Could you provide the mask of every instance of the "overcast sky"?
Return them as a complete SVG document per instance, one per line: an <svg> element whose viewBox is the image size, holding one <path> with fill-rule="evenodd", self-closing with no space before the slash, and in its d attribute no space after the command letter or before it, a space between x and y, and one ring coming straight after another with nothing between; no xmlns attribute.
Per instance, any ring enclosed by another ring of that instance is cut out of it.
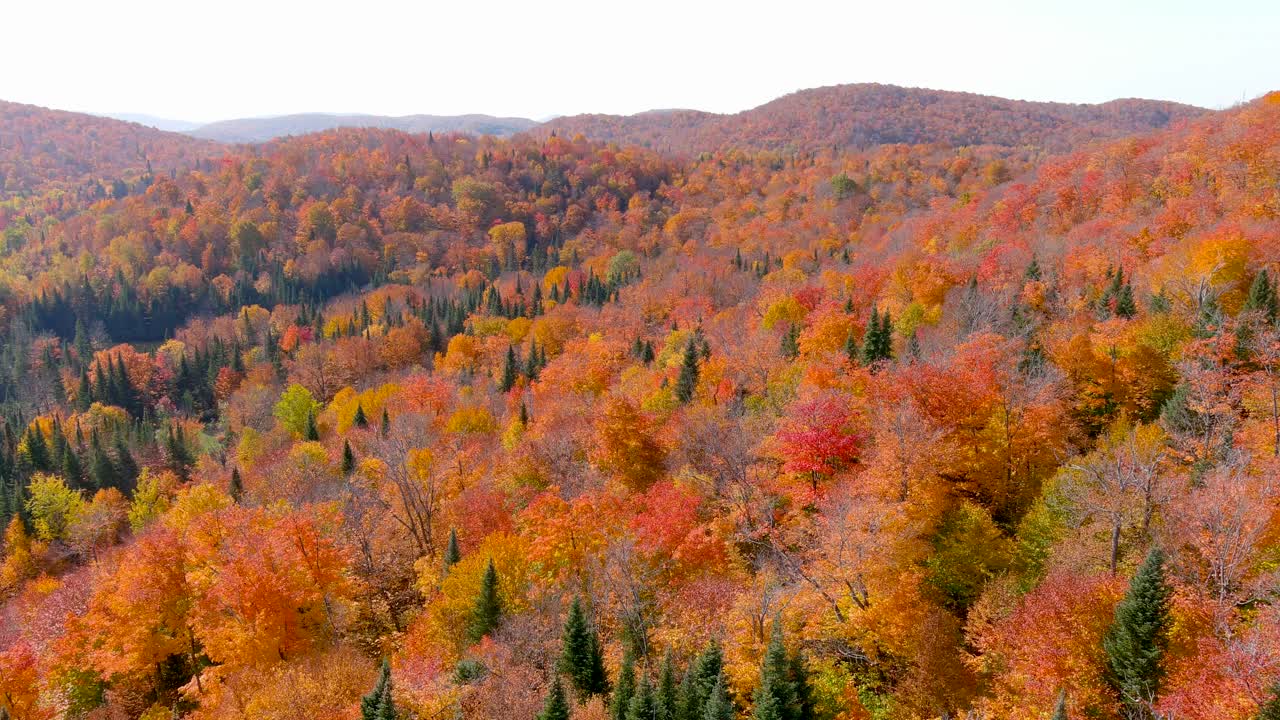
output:
<svg viewBox="0 0 1280 720"><path fill-rule="evenodd" d="M552 0L440 2L435 0L348 0L344 2L259 0L6 0L0 62L0 99L87 112L133 112L196 121L314 111L400 115L482 113L539 118L584 112L630 113L655 108L687 107L727 113L747 109L794 90L838 83L873 82L976 92L1020 99L1096 102L1122 97L1148 97L1220 108L1280 87L1280 3L1275 0L1079 0L1054 4L1035 0L904 1L790 0L768 3L679 0Z"/></svg>

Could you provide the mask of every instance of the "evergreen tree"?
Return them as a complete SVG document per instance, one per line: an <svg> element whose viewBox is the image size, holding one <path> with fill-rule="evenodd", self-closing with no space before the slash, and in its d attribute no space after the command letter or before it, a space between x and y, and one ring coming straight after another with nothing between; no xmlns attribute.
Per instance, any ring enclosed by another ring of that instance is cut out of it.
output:
<svg viewBox="0 0 1280 720"><path fill-rule="evenodd" d="M735 709L727 688L723 674L716 676L716 681L706 702L702 714L694 720L734 720L735 714Z"/></svg>
<svg viewBox="0 0 1280 720"><path fill-rule="evenodd" d="M806 717L802 701L807 692L801 693L795 681L796 669L792 659L788 657L783 639L781 620L775 620L770 641L763 659L761 671L761 682L756 691L755 702L756 709L754 717L758 720L800 720Z"/></svg>
<svg viewBox="0 0 1280 720"><path fill-rule="evenodd" d="M473 607L467 629L468 638L474 643L493 632L498 626L501 620L503 609L498 589L499 578L491 558L482 579L481 589Z"/></svg>
<svg viewBox="0 0 1280 720"><path fill-rule="evenodd" d="M654 720L657 712L656 697L650 680L646 677L641 679L639 685L628 706L625 720Z"/></svg>
<svg viewBox="0 0 1280 720"><path fill-rule="evenodd" d="M185 434L181 423L174 423L170 428L167 441L167 451L171 469L185 482L189 476L189 469L194 463L194 459L192 458L185 439Z"/></svg>
<svg viewBox="0 0 1280 720"><path fill-rule="evenodd" d="M798 325L791 325L782 336L780 350L783 357L789 360L794 360L799 354L798 340L800 331Z"/></svg>
<svg viewBox="0 0 1280 720"><path fill-rule="evenodd" d="M108 456L103 450L95 430L90 448L90 473L93 484L99 489L114 488L119 487L119 480L115 467Z"/></svg>
<svg viewBox="0 0 1280 720"><path fill-rule="evenodd" d="M499 390L504 393L509 392L515 385L517 378L517 361L514 348L509 345L503 370L499 383Z"/></svg>
<svg viewBox="0 0 1280 720"><path fill-rule="evenodd" d="M860 363L861 357L860 349L857 342L851 330L847 335L843 348L843 350L850 363L857 365Z"/></svg>
<svg viewBox="0 0 1280 720"><path fill-rule="evenodd" d="M462 558L459 546L456 529L451 528L447 545L444 554L444 564L446 571L450 568L458 563Z"/></svg>
<svg viewBox="0 0 1280 720"><path fill-rule="evenodd" d="M239 503L244 495L243 482L238 467L233 467L229 483L228 493L234 502Z"/></svg>
<svg viewBox="0 0 1280 720"><path fill-rule="evenodd" d="M634 654L628 647L624 652L619 672L618 679L611 698L610 709L610 720L626 720L629 708L635 692L636 684Z"/></svg>
<svg viewBox="0 0 1280 720"><path fill-rule="evenodd" d="M1263 704L1256 720L1280 720L1280 681L1272 686L1270 693L1270 698Z"/></svg>
<svg viewBox="0 0 1280 720"><path fill-rule="evenodd" d="M1110 682L1133 713L1141 717L1148 716L1150 704L1158 695L1164 674L1162 659L1167 646L1170 621L1169 611L1171 590L1164 576L1164 556L1159 547L1151 550L1131 582L1125 597L1116 608L1114 621L1103 641L1110 668Z"/></svg>
<svg viewBox="0 0 1280 720"><path fill-rule="evenodd" d="M681 404L686 404L691 401L695 393L700 371L697 350L692 339L687 345L684 352L681 369L675 388L675 394Z"/></svg>
<svg viewBox="0 0 1280 720"><path fill-rule="evenodd" d="M570 716L570 711L560 679L557 675L553 680L542 710L537 716L537 720L568 720Z"/></svg>
<svg viewBox="0 0 1280 720"><path fill-rule="evenodd" d="M580 704L593 695L603 695L608 689L598 637L589 624L579 598L575 598L571 605L562 636L562 650L558 665L559 672L568 677Z"/></svg>
<svg viewBox="0 0 1280 720"><path fill-rule="evenodd" d="M379 432L381 437L385 438L389 436L391 425L388 412L385 407L382 413Z"/></svg>
<svg viewBox="0 0 1280 720"><path fill-rule="evenodd" d="M361 698L361 720L396 720L397 714L392 695L392 682L389 662L385 658L382 663L378 679L373 690Z"/></svg>
<svg viewBox="0 0 1280 720"><path fill-rule="evenodd" d="M25 457L32 470L42 472L50 472L54 470L50 453L44 434L33 426L27 430L24 437Z"/></svg>
<svg viewBox="0 0 1280 720"><path fill-rule="evenodd" d="M140 470L128 447L121 433L117 433L114 441L115 463L118 478L121 486L131 491L135 486Z"/></svg>
<svg viewBox="0 0 1280 720"><path fill-rule="evenodd" d="M679 697L672 655L669 649L664 655L659 674L659 678L655 696L655 714L656 720L675 720L679 704Z"/></svg>
<svg viewBox="0 0 1280 720"><path fill-rule="evenodd" d="M76 405L81 412L88 411L93 401L93 395L87 371L82 371L80 375L80 379L76 395Z"/></svg>
<svg viewBox="0 0 1280 720"><path fill-rule="evenodd" d="M723 671L723 652L718 644L712 643L691 663L681 683L680 694L680 702L677 711L677 720L701 720L702 716L715 684L721 678Z"/></svg>
<svg viewBox="0 0 1280 720"><path fill-rule="evenodd" d="M358 403L356 411L353 420L353 426L360 428L366 428L368 425L368 421L365 413L362 404Z"/></svg>
<svg viewBox="0 0 1280 720"><path fill-rule="evenodd" d="M1277 319L1277 315L1280 310L1280 298L1278 298L1276 289L1270 280L1267 270L1263 268L1255 277L1250 289L1243 309L1248 312L1261 312L1268 322L1275 323Z"/></svg>
<svg viewBox="0 0 1280 720"><path fill-rule="evenodd" d="M344 439L343 447L343 451L341 463L341 471L344 476L348 476L355 470L355 458L351 447L348 441Z"/></svg>
<svg viewBox="0 0 1280 720"><path fill-rule="evenodd" d="M307 414L307 421L304 438L308 441L320 441L320 436L316 420L314 409Z"/></svg>

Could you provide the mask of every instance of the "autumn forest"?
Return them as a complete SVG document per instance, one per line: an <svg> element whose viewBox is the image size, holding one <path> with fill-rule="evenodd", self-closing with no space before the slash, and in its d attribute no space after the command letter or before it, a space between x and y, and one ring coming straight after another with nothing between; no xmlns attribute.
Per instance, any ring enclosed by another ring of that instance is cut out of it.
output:
<svg viewBox="0 0 1280 720"><path fill-rule="evenodd" d="M0 102L0 720L341 719L355 720L1280 720L1280 92L1216 112L1154 100L1071 106L869 84L805 90L735 116L683 111L565 117L507 136L346 127L249 144L226 144L93 116Z"/></svg>

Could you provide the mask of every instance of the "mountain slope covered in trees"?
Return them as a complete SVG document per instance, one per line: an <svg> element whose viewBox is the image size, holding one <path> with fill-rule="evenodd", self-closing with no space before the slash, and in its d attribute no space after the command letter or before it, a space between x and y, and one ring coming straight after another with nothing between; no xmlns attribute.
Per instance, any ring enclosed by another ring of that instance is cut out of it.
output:
<svg viewBox="0 0 1280 720"><path fill-rule="evenodd" d="M853 84L802 90L738 114L722 115L686 110L660 111L629 116L585 115L557 118L536 129L571 136L580 133L592 139L686 154L728 149L787 151L808 151L827 148L861 148L890 143L920 144L1034 146L1061 153L1087 142L1156 130L1178 121L1198 117L1207 111L1177 103L1128 99L1093 105L1017 101L980 95L872 84Z"/></svg>
<svg viewBox="0 0 1280 720"><path fill-rule="evenodd" d="M504 138L347 128L233 149L105 197L13 194L0 207L0 522L0 707L13 718L473 718L1036 719L1056 717L1252 720L1280 706L1280 293L1280 93L1103 143L1136 109L1110 108L1105 132L1038 116L994 115L979 144L823 142L789 154L745 142L687 157L561 133ZM1052 155L1058 133L1088 141ZM896 111L862 127L901 127Z"/></svg>

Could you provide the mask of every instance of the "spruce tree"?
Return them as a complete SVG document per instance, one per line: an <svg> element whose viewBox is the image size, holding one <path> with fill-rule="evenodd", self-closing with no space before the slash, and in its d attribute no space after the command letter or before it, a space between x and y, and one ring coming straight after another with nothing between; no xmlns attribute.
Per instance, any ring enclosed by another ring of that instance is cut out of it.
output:
<svg viewBox="0 0 1280 720"><path fill-rule="evenodd" d="M699 369L697 348L692 340L686 346L679 375L675 389L676 396L681 404L686 404L690 402L694 395L699 377Z"/></svg>
<svg viewBox="0 0 1280 720"><path fill-rule="evenodd" d="M800 720L804 717L801 702L801 695L794 680L795 670L791 659L786 652L780 619L775 619L771 638L762 662L761 675L761 683L757 689L755 701L756 709L755 716L756 720Z"/></svg>
<svg viewBox="0 0 1280 720"><path fill-rule="evenodd" d="M557 669L568 678L580 705L593 695L601 695L607 692L607 680L605 676L598 637L589 624L579 598L575 598L571 605L562 634L562 650Z"/></svg>
<svg viewBox="0 0 1280 720"><path fill-rule="evenodd" d="M456 529L451 528L443 559L445 568L447 570L458 563L462 558L458 542Z"/></svg>
<svg viewBox="0 0 1280 720"><path fill-rule="evenodd" d="M557 675L553 680L542 710L537 716L537 720L568 720L570 716L570 711L560 679Z"/></svg>
<svg viewBox="0 0 1280 720"><path fill-rule="evenodd" d="M515 385L517 378L517 360L513 346L509 345L507 354L501 377L499 383L499 390L504 393L510 391Z"/></svg>
<svg viewBox="0 0 1280 720"><path fill-rule="evenodd" d="M1278 298L1276 289L1270 280L1267 270L1263 268L1255 277L1250 289L1243 310L1250 312L1259 312L1271 323L1275 323L1280 306L1280 298Z"/></svg>
<svg viewBox="0 0 1280 720"><path fill-rule="evenodd" d="M1280 681L1272 686L1270 693L1270 698L1263 704L1257 717L1257 720L1280 720Z"/></svg>
<svg viewBox="0 0 1280 720"><path fill-rule="evenodd" d="M491 558L483 576L480 591L476 599L467 628L468 637L473 643L478 641L495 630L500 623L503 611L501 600L498 589L499 578Z"/></svg>
<svg viewBox="0 0 1280 720"><path fill-rule="evenodd" d="M691 663L682 681L680 691L680 701L677 714L678 720L700 720L716 683L723 673L723 653L718 644L712 643Z"/></svg>
<svg viewBox="0 0 1280 720"><path fill-rule="evenodd" d="M641 679L639 685L628 706L625 720L654 720L657 712L656 699L653 686L647 677Z"/></svg>
<svg viewBox="0 0 1280 720"><path fill-rule="evenodd" d="M343 447L343 451L341 463L341 471L344 476L348 476L355 470L355 457L348 440L344 439Z"/></svg>
<svg viewBox="0 0 1280 720"><path fill-rule="evenodd" d="M114 488L119 488L119 481L115 467L108 456L103 450L95 431L90 450L90 473L93 484L99 489Z"/></svg>
<svg viewBox="0 0 1280 720"><path fill-rule="evenodd" d="M361 720L396 720L397 714L392 695L392 682L389 662L385 658L382 663L378 679L373 690L361 698Z"/></svg>
<svg viewBox="0 0 1280 720"><path fill-rule="evenodd" d="M379 432L381 437L385 438L389 436L391 425L388 412L385 407L382 413Z"/></svg>
<svg viewBox="0 0 1280 720"><path fill-rule="evenodd" d="M117 433L114 441L115 463L118 479L122 487L132 490L135 486L140 470L127 445L121 433Z"/></svg>
<svg viewBox="0 0 1280 720"><path fill-rule="evenodd" d="M241 475L237 467L233 467L229 483L228 493L234 502L239 503L242 499L244 490Z"/></svg>
<svg viewBox="0 0 1280 720"><path fill-rule="evenodd" d="M366 428L368 425L368 421L362 405L362 403L358 403L356 411L353 420L353 426L360 428Z"/></svg>
<svg viewBox="0 0 1280 720"><path fill-rule="evenodd" d="M693 720L734 720L735 714L735 709L722 673L716 677L716 681L705 704L701 715Z"/></svg>
<svg viewBox="0 0 1280 720"><path fill-rule="evenodd" d="M307 422L305 430L305 440L310 441L320 441L320 436L314 411L310 411L307 416Z"/></svg>
<svg viewBox="0 0 1280 720"><path fill-rule="evenodd" d="M664 655L660 669L658 683L655 694L655 720L675 720L679 702L678 690L673 662L672 654L669 649Z"/></svg>
<svg viewBox="0 0 1280 720"><path fill-rule="evenodd" d="M33 426L26 431L24 442L26 459L32 469L41 472L50 472L54 470L49 449L43 433Z"/></svg>
<svg viewBox="0 0 1280 720"><path fill-rule="evenodd" d="M1144 717L1150 705L1158 696L1164 673L1162 661L1168 640L1171 589L1164 576L1164 556L1159 547L1151 550L1131 582L1125 597L1115 609L1115 620L1103 640L1103 647L1108 657L1110 669L1109 680L1131 712Z"/></svg>
<svg viewBox="0 0 1280 720"><path fill-rule="evenodd" d="M622 662L620 667L617 682L612 694L610 706L610 720L627 720L628 711L635 692L636 685L634 653L629 648L624 651Z"/></svg>
<svg viewBox="0 0 1280 720"><path fill-rule="evenodd" d="M799 339L799 326L792 324L783 334L781 340L780 351L783 357L789 360L794 360L799 354L798 337Z"/></svg>

